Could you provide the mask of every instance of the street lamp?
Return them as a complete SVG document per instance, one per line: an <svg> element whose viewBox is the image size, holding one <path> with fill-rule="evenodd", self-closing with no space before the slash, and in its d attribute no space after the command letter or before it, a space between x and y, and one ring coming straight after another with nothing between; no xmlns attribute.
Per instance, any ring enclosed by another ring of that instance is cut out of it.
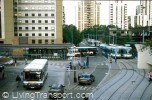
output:
<svg viewBox="0 0 152 100"><path fill-rule="evenodd" d="M118 52L116 45L115 47L115 63L117 63L117 57L116 59L117 50Z"/></svg>
<svg viewBox="0 0 152 100"><path fill-rule="evenodd" d="M76 46L73 46L74 56L73 62L74 72L74 83L78 82L77 81L76 75L76 71L75 58L75 54Z"/></svg>

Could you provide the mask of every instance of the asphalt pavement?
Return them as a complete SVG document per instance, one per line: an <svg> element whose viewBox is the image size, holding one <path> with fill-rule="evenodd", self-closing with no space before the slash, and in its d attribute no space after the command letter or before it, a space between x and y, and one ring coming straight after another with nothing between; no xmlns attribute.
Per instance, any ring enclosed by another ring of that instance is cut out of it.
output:
<svg viewBox="0 0 152 100"><path fill-rule="evenodd" d="M93 92L94 96L88 99L91 100L152 100L152 92L150 92L150 89L152 89L152 85L151 82L148 81L147 74L148 70L142 69L138 69L137 67L137 63L136 59L119 59L117 63L115 63L109 64L109 71L107 74L107 75L101 82Z"/></svg>

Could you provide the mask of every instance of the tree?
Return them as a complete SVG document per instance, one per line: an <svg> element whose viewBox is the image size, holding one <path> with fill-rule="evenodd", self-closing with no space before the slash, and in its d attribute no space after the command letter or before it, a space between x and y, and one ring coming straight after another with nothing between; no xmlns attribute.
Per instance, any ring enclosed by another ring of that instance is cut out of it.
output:
<svg viewBox="0 0 152 100"><path fill-rule="evenodd" d="M143 44L142 50L149 48L150 50L150 54L152 54L152 40L150 39L151 40L146 40Z"/></svg>
<svg viewBox="0 0 152 100"><path fill-rule="evenodd" d="M76 45L76 46L82 41L82 37L80 33L77 29L76 26L75 26L71 24L72 25L63 25L63 42L66 43L72 43Z"/></svg>

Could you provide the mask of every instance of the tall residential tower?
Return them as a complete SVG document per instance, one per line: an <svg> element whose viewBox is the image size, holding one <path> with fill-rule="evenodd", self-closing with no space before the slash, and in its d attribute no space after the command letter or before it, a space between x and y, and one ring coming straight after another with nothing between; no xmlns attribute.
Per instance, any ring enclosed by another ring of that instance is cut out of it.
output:
<svg viewBox="0 0 152 100"><path fill-rule="evenodd" d="M114 2L110 2L110 8L109 12L110 10L109 15L109 23L110 25L114 25L117 26L123 30L126 29L127 31L128 27L128 23L127 10L127 4L126 4L121 1L114 1L116 2L112 1Z"/></svg>
<svg viewBox="0 0 152 100"><path fill-rule="evenodd" d="M81 31L85 29L86 28L92 27L92 26L96 25L100 25L100 3L97 3L96 0L82 0L82 1L78 3L78 29Z"/></svg>

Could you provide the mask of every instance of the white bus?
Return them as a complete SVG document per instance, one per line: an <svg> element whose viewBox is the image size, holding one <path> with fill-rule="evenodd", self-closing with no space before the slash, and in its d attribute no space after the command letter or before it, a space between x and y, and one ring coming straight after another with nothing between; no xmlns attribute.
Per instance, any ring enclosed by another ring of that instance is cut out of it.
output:
<svg viewBox="0 0 152 100"><path fill-rule="evenodd" d="M43 87L44 83L47 78L48 72L47 73L48 65L48 60L46 59L36 59L34 60L26 66L23 70L23 86L26 88L39 88Z"/></svg>

